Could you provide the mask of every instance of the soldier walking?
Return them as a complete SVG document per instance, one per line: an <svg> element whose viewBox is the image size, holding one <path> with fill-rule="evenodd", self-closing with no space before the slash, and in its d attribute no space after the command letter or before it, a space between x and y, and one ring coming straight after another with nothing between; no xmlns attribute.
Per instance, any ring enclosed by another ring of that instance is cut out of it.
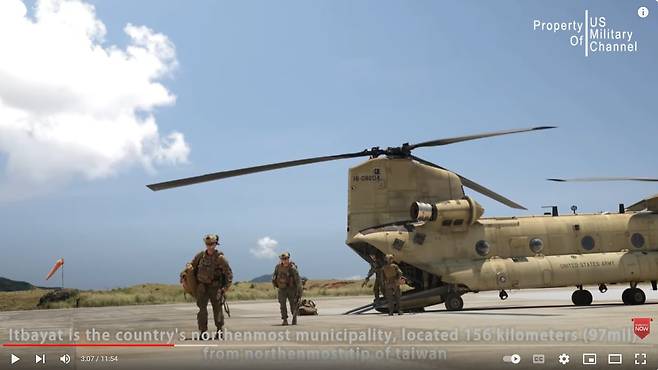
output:
<svg viewBox="0 0 658 370"><path fill-rule="evenodd" d="M219 245L219 236L215 234L209 234L204 237L204 242L206 246L206 250L202 251L196 255L191 263L198 283L197 287L196 302L199 309L197 316L198 327L202 339L207 339L208 323L208 313L207 309L208 301L210 301L213 311L213 316L217 332L218 339L222 334L224 322L223 308L219 298L228 290L232 283L232 271L227 260L222 253L215 248Z"/></svg>
<svg viewBox="0 0 658 370"><path fill-rule="evenodd" d="M301 298L302 290L302 283L296 265L290 261L290 255L287 251L279 255L280 263L276 265L272 278L272 282L275 288L278 288L278 299L280 306L282 325L288 325L288 316L286 300L288 300L292 317L292 326L297 324L298 303Z"/></svg>
<svg viewBox="0 0 658 370"><path fill-rule="evenodd" d="M389 316L393 316L393 312L397 312L400 315L404 315L400 307L400 298L401 294L400 287L403 277L402 273L398 265L394 263L394 256L390 254L385 256L387 264L382 267L383 280L384 286L384 294L388 304L388 308Z"/></svg>
<svg viewBox="0 0 658 370"><path fill-rule="evenodd" d="M370 255L371 259L370 264L370 269L362 285L363 288L366 285L373 274L375 275L375 281L373 285L373 289L374 301L379 300L380 294L383 295L382 278L382 267L381 260L374 255Z"/></svg>

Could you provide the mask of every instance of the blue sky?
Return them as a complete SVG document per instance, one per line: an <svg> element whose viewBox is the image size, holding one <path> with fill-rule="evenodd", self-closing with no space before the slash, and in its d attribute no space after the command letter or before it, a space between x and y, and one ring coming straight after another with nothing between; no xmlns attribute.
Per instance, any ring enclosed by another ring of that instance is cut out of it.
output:
<svg viewBox="0 0 658 370"><path fill-rule="evenodd" d="M167 36L176 48L178 67L160 82L177 98L175 104L153 110L161 132L180 131L191 149L187 164L156 166L156 171L146 171L140 166L124 166L111 176L92 180L77 178L44 195L0 204L0 275L44 286L43 276L58 257L65 257L67 285L83 288L105 288L147 282L174 283L185 262L202 248L201 236L206 233L219 233L237 279L248 279L272 271L274 259L257 259L248 251L257 247L257 239L267 236L279 241L278 250L289 250L304 275L314 278L342 278L367 273L367 265L344 245L347 169L360 161L355 159L289 169L155 193L143 186L153 182L252 165L493 130L555 124L559 129L418 150L415 154L456 171L530 208L528 212L515 211L470 191L486 209L485 216L541 214L543 205L558 205L564 213L574 203L583 211L615 210L618 202L630 203L658 191L654 185L635 183L557 184L544 181L548 177L601 176L658 176L655 145L658 134L656 97L658 49L658 4L654 1L547 2L479 1L313 1L91 1L107 30L104 44L122 47L129 41L122 28L128 23L143 25ZM636 54L584 56L582 51L569 46L567 33L532 32L533 19L556 21L582 20L584 10L606 17L611 27L633 31L640 48ZM644 4L651 12L645 20L637 17L637 8ZM6 153L0 152L0 170L7 161Z"/></svg>

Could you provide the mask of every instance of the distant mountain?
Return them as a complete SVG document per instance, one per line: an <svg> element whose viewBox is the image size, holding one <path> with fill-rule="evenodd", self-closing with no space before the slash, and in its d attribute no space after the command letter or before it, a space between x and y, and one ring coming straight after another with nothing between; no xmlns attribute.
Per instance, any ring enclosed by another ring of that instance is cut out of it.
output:
<svg viewBox="0 0 658 370"><path fill-rule="evenodd" d="M22 281L16 281L6 278L0 277L0 291L19 291L30 290L36 288L32 284Z"/></svg>
<svg viewBox="0 0 658 370"><path fill-rule="evenodd" d="M252 283L264 283L271 282L272 276L272 274L266 274L257 277L249 281ZM304 276L302 276L300 277L302 281L308 280L309 279Z"/></svg>
<svg viewBox="0 0 658 370"><path fill-rule="evenodd" d="M261 276L260 276L253 279L250 282L254 283L258 283L271 282L272 276L271 274L266 274Z"/></svg>

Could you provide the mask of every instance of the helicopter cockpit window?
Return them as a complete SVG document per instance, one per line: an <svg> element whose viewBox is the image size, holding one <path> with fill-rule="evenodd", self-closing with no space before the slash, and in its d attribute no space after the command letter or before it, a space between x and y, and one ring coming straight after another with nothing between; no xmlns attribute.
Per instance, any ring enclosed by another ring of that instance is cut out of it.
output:
<svg viewBox="0 0 658 370"><path fill-rule="evenodd" d="M459 226L463 224L464 220L462 219L456 219L453 224L453 226Z"/></svg>
<svg viewBox="0 0 658 370"><path fill-rule="evenodd" d="M581 246L586 250L592 250L595 246L595 240L590 236L586 236L582 238L581 242Z"/></svg>
<svg viewBox="0 0 658 370"><path fill-rule="evenodd" d="M475 248L477 254L481 256L485 256L489 254L490 250L490 246L488 242L484 240L481 240L476 243Z"/></svg>
<svg viewBox="0 0 658 370"><path fill-rule="evenodd" d="M637 248L641 248L644 246L645 242L644 236L642 234L638 233L634 233L631 237L631 242L633 246Z"/></svg>
<svg viewBox="0 0 658 370"><path fill-rule="evenodd" d="M448 220L445 220L441 223L443 224L441 225L446 227L451 225L452 221L453 220L446 219Z"/></svg>

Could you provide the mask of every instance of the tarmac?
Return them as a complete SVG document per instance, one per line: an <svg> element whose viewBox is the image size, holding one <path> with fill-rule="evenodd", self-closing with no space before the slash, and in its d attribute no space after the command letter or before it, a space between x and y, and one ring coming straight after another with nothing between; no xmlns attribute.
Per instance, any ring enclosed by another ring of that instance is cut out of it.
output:
<svg viewBox="0 0 658 370"><path fill-rule="evenodd" d="M496 291L464 295L464 311L447 312L442 305L427 307L426 312L392 316L372 311L357 315L342 315L345 311L372 302L371 297L316 298L319 316L300 316L297 326L282 326L276 301L252 301L230 302L231 318L227 317L224 340L193 340L192 335L196 330L196 306L192 304L176 304L0 312L0 338L3 343L47 343L57 347L3 347L0 365L1 369L152 369L214 368L231 369L393 369L570 369L575 368L658 369L658 334L651 333L642 339L635 334L633 318L654 318L652 331L657 331L658 293L643 285L648 303L638 306L628 306L621 303L622 286L613 286L605 295L592 288L594 303L586 308L571 305L571 288L511 291L507 300L501 302ZM61 345L74 343L101 347L75 347ZM164 346L142 348L143 344ZM20 360L11 365L12 355ZM106 344L131 346L112 347Z"/></svg>

